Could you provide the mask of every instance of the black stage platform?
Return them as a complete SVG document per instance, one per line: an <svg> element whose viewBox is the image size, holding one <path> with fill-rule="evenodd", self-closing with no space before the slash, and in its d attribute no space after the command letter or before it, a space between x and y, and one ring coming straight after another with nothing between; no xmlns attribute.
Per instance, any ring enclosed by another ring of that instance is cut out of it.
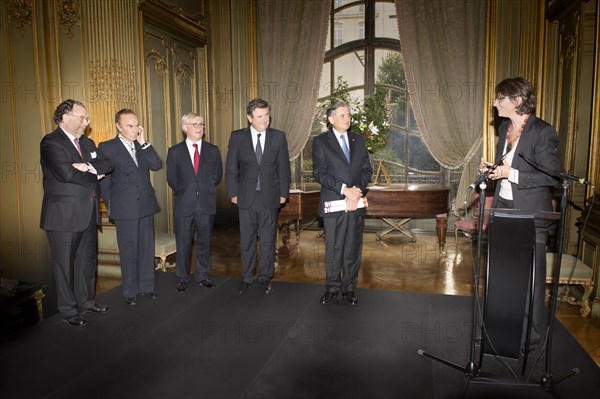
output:
<svg viewBox="0 0 600 399"><path fill-rule="evenodd" d="M219 286L211 290L192 284L185 294L176 293L173 273L157 273L157 301L140 297L136 306L126 306L118 287L98 297L97 302L112 307L108 314L86 314L88 324L82 328L68 327L57 314L0 343L0 396L4 398L388 398L459 398L466 378L459 372L418 355L418 348L460 364L467 364L470 344L471 298L465 297L361 289L357 291L359 306L353 307L338 300L327 307L319 303L322 286L293 283L274 282L272 294L264 295L255 283L245 295L237 295L238 279L214 277ZM597 397L600 387L600 371L593 361L560 324L556 323L553 356L553 373L558 376L577 366L581 373L556 385L557 396L561 398ZM491 397L478 386L472 386L468 397ZM482 367L502 371L496 359L486 358Z"/></svg>

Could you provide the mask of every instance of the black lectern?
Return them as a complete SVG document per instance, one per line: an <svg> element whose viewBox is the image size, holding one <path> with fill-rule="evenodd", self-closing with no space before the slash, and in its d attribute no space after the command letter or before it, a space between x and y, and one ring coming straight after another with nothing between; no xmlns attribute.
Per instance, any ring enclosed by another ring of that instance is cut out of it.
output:
<svg viewBox="0 0 600 399"><path fill-rule="evenodd" d="M536 276L536 226L546 228L561 216L558 213L500 209L491 209L488 227L488 253L484 297L482 335L482 345L480 355L480 365L483 354L488 354L517 359L525 354L522 362L526 365L531 331L531 318L535 299L533 294L535 278L545 281L545 276Z"/></svg>

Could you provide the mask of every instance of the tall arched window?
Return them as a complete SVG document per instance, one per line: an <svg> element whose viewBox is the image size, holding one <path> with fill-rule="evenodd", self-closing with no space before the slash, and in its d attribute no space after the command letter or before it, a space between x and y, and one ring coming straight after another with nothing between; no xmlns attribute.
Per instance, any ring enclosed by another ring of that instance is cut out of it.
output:
<svg viewBox="0 0 600 399"><path fill-rule="evenodd" d="M362 100L365 95L374 95L376 85L384 89L390 124L386 148L381 152L374 154L374 158L385 159L385 164L393 182L411 182L446 183L450 177L449 171L443 169L430 154L422 139L410 105L410 95L404 72L404 67L398 31L395 6L393 0L335 0L332 5L323 71L320 84L319 102L324 103L329 101L336 82L340 76L348 85L351 97ZM312 148L312 137L321 133L322 127L320 121L321 115L317 115L309 141L303 152L303 182L313 181L311 156ZM456 179L461 176L458 172Z"/></svg>

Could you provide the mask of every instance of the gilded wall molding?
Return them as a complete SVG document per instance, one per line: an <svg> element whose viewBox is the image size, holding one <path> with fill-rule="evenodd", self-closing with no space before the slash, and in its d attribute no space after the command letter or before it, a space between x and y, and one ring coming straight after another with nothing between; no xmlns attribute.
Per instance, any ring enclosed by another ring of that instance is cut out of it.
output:
<svg viewBox="0 0 600 399"><path fill-rule="evenodd" d="M207 25L205 20L201 15L188 16L184 15L182 8L163 0L139 0L139 8L142 13L143 17L153 25L179 37L198 47L202 47L208 43L207 30Z"/></svg>
<svg viewBox="0 0 600 399"><path fill-rule="evenodd" d="M175 72L176 78L179 83L182 87L187 87L187 81L193 81L194 77L194 72L190 66L182 62L178 62L175 66Z"/></svg>
<svg viewBox="0 0 600 399"><path fill-rule="evenodd" d="M72 39L74 36L74 31L73 31L75 27L80 27L81 25L80 6L81 8L80 0L59 0L58 10L59 24L66 30L66 34L67 38Z"/></svg>
<svg viewBox="0 0 600 399"><path fill-rule="evenodd" d="M146 58L146 64L149 65L153 62L153 68L154 72L159 80L161 80L167 76L168 76L168 67L163 57L155 50L148 51Z"/></svg>
<svg viewBox="0 0 600 399"><path fill-rule="evenodd" d="M563 61L568 65L572 65L575 56L578 42L578 34L579 30L580 16L578 12L574 12L573 16L575 23L574 30L566 34L564 32L568 29L564 21L561 25L560 33L562 40L561 46L562 50L562 55Z"/></svg>
<svg viewBox="0 0 600 399"><path fill-rule="evenodd" d="M127 66L113 58L110 62L106 60L102 61L90 62L89 73L89 85L87 95L91 102L109 102L132 103L137 103L136 89L135 70L134 65Z"/></svg>
<svg viewBox="0 0 600 399"><path fill-rule="evenodd" d="M18 30L23 37L27 31L27 25L32 26L33 14L33 7L32 0L9 0L8 7L8 18L10 22L15 22Z"/></svg>

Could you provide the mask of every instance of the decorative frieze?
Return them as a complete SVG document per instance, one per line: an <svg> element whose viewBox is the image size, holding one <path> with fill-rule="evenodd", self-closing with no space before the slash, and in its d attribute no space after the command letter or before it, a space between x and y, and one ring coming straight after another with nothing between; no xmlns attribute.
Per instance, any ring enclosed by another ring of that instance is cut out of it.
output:
<svg viewBox="0 0 600 399"><path fill-rule="evenodd" d="M10 22L15 22L20 33L23 37L27 30L27 26L31 26L33 18L33 7L32 0L9 0L8 7L8 18Z"/></svg>
<svg viewBox="0 0 600 399"><path fill-rule="evenodd" d="M81 27L80 5L81 7L80 0L60 0L58 4L58 11L59 23L66 31L66 36L71 40L74 36L74 27Z"/></svg>
<svg viewBox="0 0 600 399"><path fill-rule="evenodd" d="M90 63L89 74L89 85L87 95L91 102L137 103L136 91L136 81L134 65L127 66L113 58L110 62L106 61L98 61Z"/></svg>
<svg viewBox="0 0 600 399"><path fill-rule="evenodd" d="M150 65L152 62L154 67L153 69L159 80L162 80L168 73L168 68L166 62L162 56L157 52L155 50L151 50L146 57L146 65Z"/></svg>

